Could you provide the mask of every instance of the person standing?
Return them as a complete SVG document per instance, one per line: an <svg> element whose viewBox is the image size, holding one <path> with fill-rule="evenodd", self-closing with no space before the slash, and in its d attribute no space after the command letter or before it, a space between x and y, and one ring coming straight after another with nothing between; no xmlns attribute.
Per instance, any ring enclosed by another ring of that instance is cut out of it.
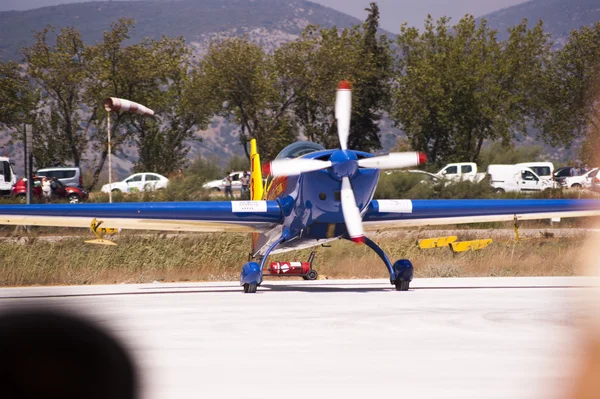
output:
<svg viewBox="0 0 600 399"><path fill-rule="evenodd" d="M578 162L576 162L574 168L571 168L570 172L570 176L579 176L582 174L581 171L580 167Z"/></svg>
<svg viewBox="0 0 600 399"><path fill-rule="evenodd" d="M242 177L240 178L241 186L241 195L246 199L249 199L249 196L246 198L249 192L250 177L246 170L245 172L244 170Z"/></svg>
<svg viewBox="0 0 600 399"><path fill-rule="evenodd" d="M52 189L52 183L50 179L46 177L44 177L43 176L41 185L42 187L42 191L45 202L49 202L51 201Z"/></svg>
<svg viewBox="0 0 600 399"><path fill-rule="evenodd" d="M232 180L231 175L227 175L225 179L225 196L226 198L231 197L233 200L232 185Z"/></svg>

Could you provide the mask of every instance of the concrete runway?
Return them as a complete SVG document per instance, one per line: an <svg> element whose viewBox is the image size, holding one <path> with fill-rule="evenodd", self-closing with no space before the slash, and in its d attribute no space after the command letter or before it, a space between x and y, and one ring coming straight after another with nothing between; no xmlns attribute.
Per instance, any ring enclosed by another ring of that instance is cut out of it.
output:
<svg viewBox="0 0 600 399"><path fill-rule="evenodd" d="M591 281L581 277L547 278L416 279L408 292L395 292L385 280L332 280L308 282L291 280L266 280L257 294L243 294L237 283L200 283L14 288L0 289L0 312L17 306L62 307L85 312L123 340L140 366L143 382L143 398L369 398L395 397L422 398L560 398L578 357L576 312Z"/></svg>

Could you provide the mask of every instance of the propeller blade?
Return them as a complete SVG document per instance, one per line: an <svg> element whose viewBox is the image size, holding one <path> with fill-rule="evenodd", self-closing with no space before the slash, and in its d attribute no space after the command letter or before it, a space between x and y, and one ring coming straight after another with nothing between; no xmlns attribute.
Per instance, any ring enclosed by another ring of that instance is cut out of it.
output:
<svg viewBox="0 0 600 399"><path fill-rule="evenodd" d="M358 166L366 168L389 169L397 169L416 166L427 162L427 157L425 153L419 152L405 152L403 153L391 153L387 155L369 158L365 158L358 160Z"/></svg>
<svg viewBox="0 0 600 399"><path fill-rule="evenodd" d="M272 161L270 165L270 175L274 177L281 176L293 176L314 171L328 168L332 166L332 162L312 159L296 158L298 159L285 159Z"/></svg>
<svg viewBox="0 0 600 399"><path fill-rule="evenodd" d="M336 95L335 114L335 118L337 119L338 135L340 145L342 150L346 150L349 133L351 116L351 87L349 81L341 81L338 86Z"/></svg>
<svg viewBox="0 0 600 399"><path fill-rule="evenodd" d="M342 210L347 230L352 241L359 243L364 242L364 233L362 225L362 219L359 208L356 203L355 196L348 177L343 177L342 181L341 196L341 202Z"/></svg>

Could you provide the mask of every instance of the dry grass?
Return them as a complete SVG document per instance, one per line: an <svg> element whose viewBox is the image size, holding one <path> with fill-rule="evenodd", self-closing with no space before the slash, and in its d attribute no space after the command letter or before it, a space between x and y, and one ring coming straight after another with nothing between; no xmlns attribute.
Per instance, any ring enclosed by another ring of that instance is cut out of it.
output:
<svg viewBox="0 0 600 399"><path fill-rule="evenodd" d="M242 265L247 259L250 240L247 235L225 234L212 234L169 237L159 234L144 236L124 235L118 239L119 246L113 247L84 244L83 237L67 238L53 243L34 239L22 240L20 244L4 242L0 244L0 286L124 283L140 283L157 281L188 281L237 280ZM412 260L418 277L505 276L576 275L575 261L585 238L538 238L515 242L511 240L497 241L482 251L454 254L448 249L419 250L413 239L386 236L377 239L392 261L403 258ZM314 265L321 275L330 278L364 278L387 277L387 271L377 256L367 247L339 240L329 248L318 248ZM306 260L310 249L273 256L272 260ZM471 239L467 234L462 234L461 239Z"/></svg>

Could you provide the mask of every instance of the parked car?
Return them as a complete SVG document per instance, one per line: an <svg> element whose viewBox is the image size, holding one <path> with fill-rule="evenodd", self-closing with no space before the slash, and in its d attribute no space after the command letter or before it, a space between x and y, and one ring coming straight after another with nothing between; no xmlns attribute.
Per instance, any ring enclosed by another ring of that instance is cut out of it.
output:
<svg viewBox="0 0 600 399"><path fill-rule="evenodd" d="M570 176L570 172L573 167L571 166L566 166L568 167L563 167L559 168L554 171L553 176L554 180L561 184L562 180L565 178Z"/></svg>
<svg viewBox="0 0 600 399"><path fill-rule="evenodd" d="M166 188L169 181L166 177L155 173L146 173L136 173L119 182L115 182L111 184L106 184L101 188L101 192L107 193L111 192L121 192L125 193L145 191L152 191Z"/></svg>
<svg viewBox="0 0 600 399"><path fill-rule="evenodd" d="M407 170L406 172L413 174L421 179L420 181L421 183L436 184L445 180L439 176L435 174L420 170Z"/></svg>
<svg viewBox="0 0 600 399"><path fill-rule="evenodd" d="M598 168L594 168L580 176L571 176L565 177L559 182L563 187L570 188L592 188L594 178L596 177L599 169Z"/></svg>
<svg viewBox="0 0 600 399"><path fill-rule="evenodd" d="M600 192L600 176L596 175L597 176L592 179L592 185L591 189L596 192Z"/></svg>
<svg viewBox="0 0 600 399"><path fill-rule="evenodd" d="M217 180L213 180L203 184L203 188L213 191L224 191L225 187L225 178ZM229 174L232 179L232 191L241 191L241 183L240 179L245 171L237 171Z"/></svg>
<svg viewBox="0 0 600 399"><path fill-rule="evenodd" d="M35 175L48 177L57 179L65 186L83 188L81 169L78 167L55 167L51 168L43 168L34 173Z"/></svg>
<svg viewBox="0 0 600 399"><path fill-rule="evenodd" d="M467 180L472 182L477 183L481 181L485 178L486 174L477 172L477 164L472 162L466 162L464 163L452 163L447 165L439 171L436 175L442 178L453 181L462 181Z"/></svg>
<svg viewBox="0 0 600 399"><path fill-rule="evenodd" d="M71 203L78 203L87 200L88 194L85 190L74 187L65 186L58 180L52 180L52 196L56 198L66 199ZM25 178L18 180L12 189L11 195L15 198L19 199L22 203L26 201L27 189L27 181ZM34 184L32 188L32 196L38 198L42 198L41 178L36 176L33 180Z"/></svg>

